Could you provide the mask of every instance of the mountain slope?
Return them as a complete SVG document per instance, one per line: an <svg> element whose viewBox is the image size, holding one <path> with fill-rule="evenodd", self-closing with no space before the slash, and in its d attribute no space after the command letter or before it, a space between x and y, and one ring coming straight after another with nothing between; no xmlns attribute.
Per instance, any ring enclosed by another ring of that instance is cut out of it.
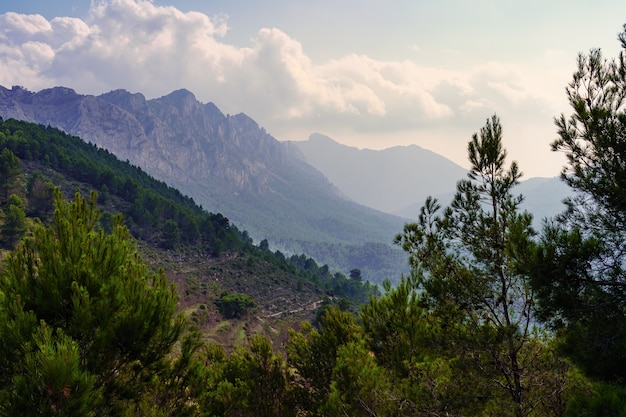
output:
<svg viewBox="0 0 626 417"><path fill-rule="evenodd" d="M3 190L21 197L31 225L36 221L49 222L52 215L52 190L56 185L69 200L78 189L85 194L91 189L102 190L97 201L102 213L100 225L106 231L113 223L113 214L121 212L130 231L135 238L143 260L153 268L162 268L171 282L176 283L180 297L179 307L213 340L218 340L232 347L236 336L246 324L250 335L268 327L286 330L289 325L304 319L313 319L322 301L344 298L355 306L366 302L371 294L376 294L375 287L335 273L327 267L321 267L304 255L286 256L269 250L267 245L253 245L246 233L240 231L220 214L208 213L180 192L149 176L142 170L119 160L109 152L52 128L14 120L0 121L0 149L17 157L19 168L15 176L3 178ZM250 295L256 304L252 314L229 323L217 306L225 293ZM0 239L0 250L9 249L12 243L3 230ZM0 209L0 226L4 227L6 205L3 193ZM167 239L172 228L180 232L175 243ZM221 331L213 331L216 325Z"/></svg>
<svg viewBox="0 0 626 417"><path fill-rule="evenodd" d="M359 149L339 144L329 137L318 134L312 134L307 141L295 141L288 143L302 152L304 160L319 170L335 185L354 201L388 213L398 213L404 208L418 201L424 201L428 195L436 196L453 190L457 181L465 176L467 171L444 157L415 145L407 146L398 146L378 151L366 149Z"/></svg>
<svg viewBox="0 0 626 417"><path fill-rule="evenodd" d="M57 127L105 149L141 168L154 177L182 191L208 210L223 213L231 220L258 240L266 238L273 247L292 253L304 252L321 262L345 271L355 268L361 269L365 278L376 281L396 277L407 269L405 255L391 244L394 235L401 230L404 220L348 201L320 172L298 159L249 117L242 114L232 116L222 114L213 103L201 104L189 91L179 90L158 99L146 100L143 95L117 90L97 97L76 94L72 89L58 87L34 93L15 86L10 90L0 87L0 117L15 118ZM372 252L379 253L378 257L371 257Z"/></svg>

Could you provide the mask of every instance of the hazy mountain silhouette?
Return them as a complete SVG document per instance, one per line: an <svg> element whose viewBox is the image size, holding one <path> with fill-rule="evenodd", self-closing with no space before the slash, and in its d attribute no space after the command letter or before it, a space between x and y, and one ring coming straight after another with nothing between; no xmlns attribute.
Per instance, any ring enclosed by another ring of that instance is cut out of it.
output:
<svg viewBox="0 0 626 417"><path fill-rule="evenodd" d="M290 143L302 152L304 160L319 170L348 197L357 202L388 213L398 213L403 209L418 201L424 201L427 196L445 194L453 190L457 181L465 176L467 171L463 168L442 156L415 145L394 147L382 150L360 149L343 145L326 136L319 134L312 134L307 141L294 141Z"/></svg>
<svg viewBox="0 0 626 417"><path fill-rule="evenodd" d="M436 197L445 205L450 203L454 195L457 181L467 178L467 170L440 155L415 145L394 147L382 150L360 149L343 145L328 137L320 134L312 134L307 141L289 141L289 146L297 148L301 153L301 158L319 170L348 197L356 202L409 219L415 219L428 196ZM535 225L539 226L543 218L553 216L563 211L562 200L571 193L568 187L558 178L532 178L522 181L514 192L525 196L522 208L534 214Z"/></svg>

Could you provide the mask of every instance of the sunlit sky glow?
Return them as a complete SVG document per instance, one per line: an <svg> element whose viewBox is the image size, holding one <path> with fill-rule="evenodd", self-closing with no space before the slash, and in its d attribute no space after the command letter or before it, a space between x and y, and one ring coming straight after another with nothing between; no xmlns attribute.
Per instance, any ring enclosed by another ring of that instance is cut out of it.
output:
<svg viewBox="0 0 626 417"><path fill-rule="evenodd" d="M307 1L263 0L183 0L179 1L107 0L101 1L57 0L1 0L0 5L0 84L6 87L21 85L33 91L60 85L71 87L81 94L99 94L120 88L142 93L150 100L180 88L189 88L201 102L214 102L225 114L246 113L279 140L303 140L316 131L349 146L374 149L413 144L431 149L466 167L466 143L494 112L501 117L508 156L518 161L525 177L557 175L565 159L549 150L556 133L552 118L563 112L570 113L564 90L575 68L577 54L599 46L607 57L616 57L620 48L617 36L626 20L626 1L445 0L433 1L332 0Z"/></svg>

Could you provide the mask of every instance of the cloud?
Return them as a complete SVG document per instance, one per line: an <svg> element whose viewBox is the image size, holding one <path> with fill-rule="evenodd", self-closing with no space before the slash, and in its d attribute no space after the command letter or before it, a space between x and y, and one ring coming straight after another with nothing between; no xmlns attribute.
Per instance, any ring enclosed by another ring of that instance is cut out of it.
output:
<svg viewBox="0 0 626 417"><path fill-rule="evenodd" d="M361 54L350 54L320 63L312 62L300 43L278 28L261 28L247 47L229 44L224 40L229 30L227 16L209 16L196 12L182 12L174 7L160 7L147 0L111 0L94 2L85 19L59 17L49 20L39 15L2 14L0 20L0 85L22 85L33 90L58 85L72 87L80 93L98 94L117 88L143 93L149 97L157 97L179 88L188 88L202 101L213 101L226 113L246 112L280 139L293 139L296 131L308 133L322 129L352 129L356 132L408 131L426 126L449 125L452 120L480 121L472 126L476 130L494 109L522 107L541 98L527 88L527 81L515 68L493 63L481 67L458 70L445 70L409 61L380 61Z"/></svg>
<svg viewBox="0 0 626 417"><path fill-rule="evenodd" d="M52 28L50 24L43 16L37 15L21 15L13 12L9 12L0 16L0 23L2 23L3 30L0 36L3 41L11 41L18 44L30 41L34 37L36 38L52 31Z"/></svg>

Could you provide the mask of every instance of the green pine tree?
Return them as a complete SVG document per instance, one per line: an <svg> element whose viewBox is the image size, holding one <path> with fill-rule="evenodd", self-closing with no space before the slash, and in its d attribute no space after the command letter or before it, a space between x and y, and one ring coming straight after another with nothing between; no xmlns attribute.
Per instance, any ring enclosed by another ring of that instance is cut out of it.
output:
<svg viewBox="0 0 626 417"><path fill-rule="evenodd" d="M122 415L133 412L147 392L151 392L150 382L167 369L168 356L183 330L184 320L175 313L177 298L175 289L167 282L163 273L151 273L141 261L129 234L118 215L110 235L98 228L99 212L95 205L97 197L93 191L88 201L77 192L73 202L65 202L58 188L55 193L54 219L49 228L39 224L31 237L27 238L7 257L0 281L0 415ZM168 410L168 414L175 414L175 410Z"/></svg>
<svg viewBox="0 0 626 417"><path fill-rule="evenodd" d="M559 135L552 145L553 150L564 153L568 162L562 173L562 180L572 188L573 196L566 200L566 211L544 229L533 272L533 286L536 292L542 318L564 334L562 350L590 376L609 382L625 383L626 379L626 254L624 250L626 239L626 25L619 37L622 49L617 59L606 59L598 48L578 57L578 67L566 91L572 111L570 115L560 115L555 121Z"/></svg>
<svg viewBox="0 0 626 417"><path fill-rule="evenodd" d="M13 248L17 241L22 238L26 230L26 217L24 203L17 195L13 194L9 197L5 212L4 224L2 226L2 241L5 247L9 248Z"/></svg>
<svg viewBox="0 0 626 417"><path fill-rule="evenodd" d="M512 193L521 176L515 161L506 167L506 152L502 145L502 125L495 114L468 144L468 153L471 166L467 179L458 183L457 192L450 206L442 211L436 200L429 198L421 210L418 222L406 225L402 234L398 235L397 241L409 253L423 305L436 317L445 318L450 335L458 335L449 341L449 354L461 355L472 375L472 394L483 402L486 412L497 408L499 415L524 416L531 412L543 398L553 394L531 391L543 373L537 364L545 348L534 327L533 295L526 270L531 258L534 232L531 227L531 215L519 210L523 198Z"/></svg>
<svg viewBox="0 0 626 417"><path fill-rule="evenodd" d="M355 316L334 306L327 309L322 317L319 331L314 328L307 322L303 323L300 331L291 330L289 343L286 347L289 366L295 370L299 378L296 394L298 407L310 416L325 415L319 410L330 396L333 372L337 362L339 348L358 339L362 333L362 329L356 322Z"/></svg>
<svg viewBox="0 0 626 417"><path fill-rule="evenodd" d="M210 365L208 369L204 394L202 398L202 409L207 415L259 417L285 417L298 415L292 403L288 372L282 357L273 352L271 341L264 336L254 335L249 338L247 347L238 349L229 356L220 346L210 345L207 351L207 361Z"/></svg>

